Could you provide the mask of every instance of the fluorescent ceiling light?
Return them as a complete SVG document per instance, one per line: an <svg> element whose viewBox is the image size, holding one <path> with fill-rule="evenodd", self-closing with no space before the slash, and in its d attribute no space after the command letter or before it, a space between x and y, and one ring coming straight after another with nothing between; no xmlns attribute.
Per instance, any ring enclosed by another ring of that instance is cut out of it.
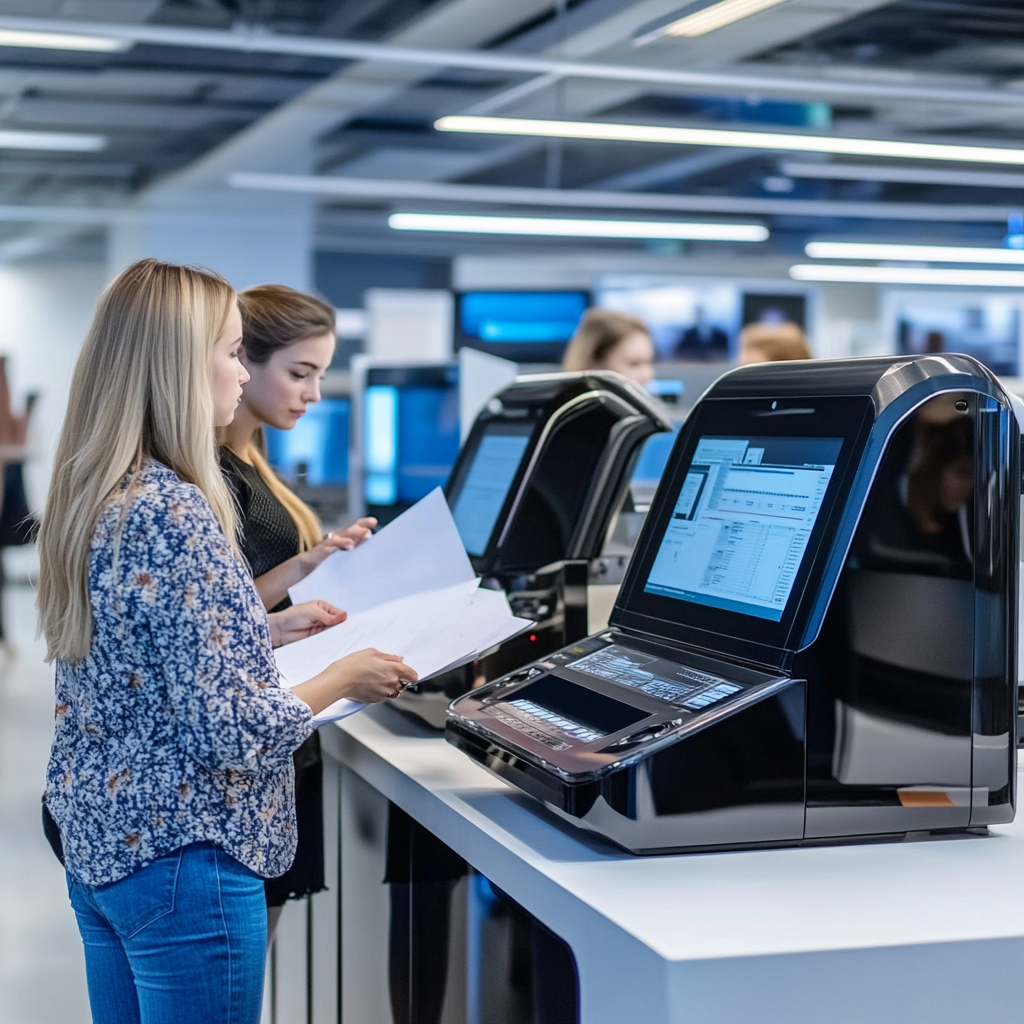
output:
<svg viewBox="0 0 1024 1024"><path fill-rule="evenodd" d="M680 37L694 37L701 36L784 2L784 0L723 0L675 21L661 29L658 34Z"/></svg>
<svg viewBox="0 0 1024 1024"><path fill-rule="evenodd" d="M1024 271L980 270L966 270L942 268L898 267L876 267L840 265L801 264L790 267L790 277L800 281L891 284L934 285L958 287L979 287L1024 288Z"/></svg>
<svg viewBox="0 0 1024 1024"><path fill-rule="evenodd" d="M0 130L0 149L42 150L49 151L80 152L95 152L105 148L107 141L106 136L80 133L48 132L21 130Z"/></svg>
<svg viewBox="0 0 1024 1024"><path fill-rule="evenodd" d="M123 52L134 44L129 40L90 35L55 32L0 29L0 47L40 48L100 52Z"/></svg>
<svg viewBox="0 0 1024 1024"><path fill-rule="evenodd" d="M768 239L769 231L764 226L755 224L688 223L680 222L611 220L418 213L405 212L392 214L388 221L389 227L399 230L542 236L643 239L702 240L756 242Z"/></svg>
<svg viewBox="0 0 1024 1024"><path fill-rule="evenodd" d="M805 247L806 255L813 258L871 260L888 260L918 262L940 262L990 264L1011 264L1024 265L1024 251L1005 248L964 247L924 245L819 241L808 243Z"/></svg>
<svg viewBox="0 0 1024 1024"><path fill-rule="evenodd" d="M1024 165L1024 149L946 144L755 131L537 119L465 115L447 115L434 122L436 130L446 131L578 139L621 141L699 146L715 146L913 159Z"/></svg>

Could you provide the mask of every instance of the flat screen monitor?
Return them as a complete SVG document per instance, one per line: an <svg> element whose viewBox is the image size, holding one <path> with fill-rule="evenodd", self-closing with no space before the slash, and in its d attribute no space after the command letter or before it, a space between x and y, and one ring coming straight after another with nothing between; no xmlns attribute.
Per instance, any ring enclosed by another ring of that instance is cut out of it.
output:
<svg viewBox="0 0 1024 1024"><path fill-rule="evenodd" d="M458 368L452 365L373 367L367 369L363 406L363 426L364 498L369 513L387 520L419 500L436 487L445 485L458 453L460 441L458 387Z"/></svg>
<svg viewBox="0 0 1024 1024"><path fill-rule="evenodd" d="M456 494L453 498L453 517L468 554L479 557L485 553L526 452L532 430L529 425L494 424L485 430L469 467Z"/></svg>
<svg viewBox="0 0 1024 1024"><path fill-rule="evenodd" d="M581 317L590 304L589 292L583 291L539 291L473 291L460 294L457 299L456 330L456 346L474 348L504 358L519 362L558 362Z"/></svg>
<svg viewBox="0 0 1024 1024"><path fill-rule="evenodd" d="M278 473L291 482L301 481L311 486L320 487L345 486L348 482L349 455L350 399L342 397L328 397L310 407L291 430L265 429L268 460Z"/></svg>
<svg viewBox="0 0 1024 1024"><path fill-rule="evenodd" d="M777 621L782 617L842 448L843 438L743 437L700 437L644 588L646 592Z"/></svg>
<svg viewBox="0 0 1024 1024"><path fill-rule="evenodd" d="M873 416L870 398L836 397L779 401L768 398L706 400L698 406L676 441L635 553L613 620L631 628L727 653L739 641L784 649L812 620L816 606L812 597L823 583L834 538L845 513L848 495Z"/></svg>

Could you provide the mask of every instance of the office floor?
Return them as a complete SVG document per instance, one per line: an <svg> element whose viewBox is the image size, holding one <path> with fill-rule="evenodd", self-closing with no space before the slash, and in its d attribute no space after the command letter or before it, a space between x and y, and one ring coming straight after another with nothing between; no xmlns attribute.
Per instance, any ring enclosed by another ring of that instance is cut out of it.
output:
<svg viewBox="0 0 1024 1024"><path fill-rule="evenodd" d="M73 914L68 903L63 872L47 845L40 828L40 800L50 742L53 707L53 670L43 663L44 646L35 637L34 592L26 585L8 586L3 602L8 637L18 652L13 660L0 654L0 1020L5 1024L87 1024L89 1017L82 952Z"/></svg>

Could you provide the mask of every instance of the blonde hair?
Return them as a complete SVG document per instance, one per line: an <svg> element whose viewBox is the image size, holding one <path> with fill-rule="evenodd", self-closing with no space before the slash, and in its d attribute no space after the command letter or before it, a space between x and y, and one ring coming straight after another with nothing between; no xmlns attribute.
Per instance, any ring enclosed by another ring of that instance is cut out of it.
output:
<svg viewBox="0 0 1024 1024"><path fill-rule="evenodd" d="M648 327L641 321L634 317L604 309L590 309L584 314L563 355L562 367L563 371L584 371L598 368L614 348L627 337L639 333L649 337Z"/></svg>
<svg viewBox="0 0 1024 1024"><path fill-rule="evenodd" d="M750 323L741 330L739 345L741 356L744 349L758 351L768 362L807 359L813 358L807 339L800 327L794 322L774 323L758 323Z"/></svg>
<svg viewBox="0 0 1024 1024"><path fill-rule="evenodd" d="M88 590L89 547L100 512L126 474L134 477L119 499L126 511L143 461L148 458L164 463L182 480L198 487L208 499L231 547L237 551L235 505L219 468L214 440L212 377L212 348L230 313L236 294L223 278L209 271L145 259L125 269L103 292L74 370L67 411L56 450L52 482L39 533L40 576L37 602L41 630L47 640L47 659L82 660L90 649L92 624Z"/></svg>
<svg viewBox="0 0 1024 1024"><path fill-rule="evenodd" d="M243 325L243 345L247 359L257 365L266 364L274 353L294 343L334 332L336 317L334 309L322 299L282 285L269 284L252 287L240 293L238 299ZM315 512L294 493L275 473L266 459L264 438L261 429L254 443L249 444L245 455L269 490L287 511L298 531L301 551L307 550L319 543L323 536L322 526Z"/></svg>

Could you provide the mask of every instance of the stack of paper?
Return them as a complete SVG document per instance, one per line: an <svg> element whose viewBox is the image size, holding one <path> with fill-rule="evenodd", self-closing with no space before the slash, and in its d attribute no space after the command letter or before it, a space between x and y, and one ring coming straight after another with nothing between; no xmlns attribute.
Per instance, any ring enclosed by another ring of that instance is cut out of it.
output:
<svg viewBox="0 0 1024 1024"><path fill-rule="evenodd" d="M291 686L309 679L343 656L369 647L400 656L423 679L467 661L533 624L514 616L503 593L479 588L479 581L473 571L441 490L437 489L353 551L335 553L289 592L294 602L321 598L350 613L345 623L277 650L278 667ZM342 699L315 717L318 724L347 716L364 705Z"/></svg>

